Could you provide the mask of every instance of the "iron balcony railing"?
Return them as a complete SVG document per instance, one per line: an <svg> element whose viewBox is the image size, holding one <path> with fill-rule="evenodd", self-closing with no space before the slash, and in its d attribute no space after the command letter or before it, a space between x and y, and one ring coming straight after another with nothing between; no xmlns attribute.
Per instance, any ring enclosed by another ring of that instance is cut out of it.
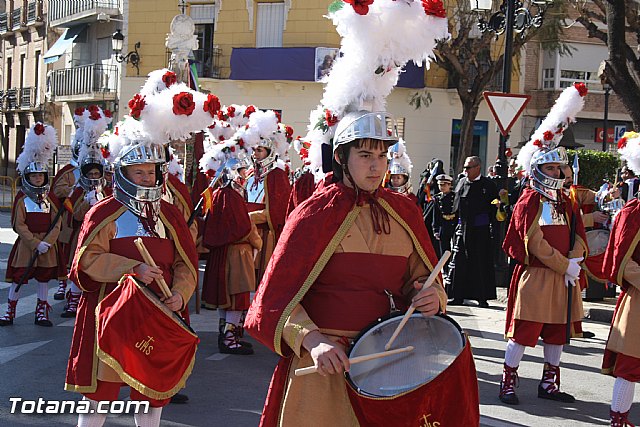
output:
<svg viewBox="0 0 640 427"><path fill-rule="evenodd" d="M20 109L33 109L36 105L36 94L35 87L24 87L19 89L20 96L19 103Z"/></svg>
<svg viewBox="0 0 640 427"><path fill-rule="evenodd" d="M110 66L93 64L71 68L67 68L53 71L50 81L52 98L68 97L84 95L91 95L97 93L115 93L117 88L117 78L118 70L116 66Z"/></svg>
<svg viewBox="0 0 640 427"><path fill-rule="evenodd" d="M16 110L18 103L18 89L14 88L12 88L5 91L5 110L9 111Z"/></svg>
<svg viewBox="0 0 640 427"><path fill-rule="evenodd" d="M8 32L9 28L8 24L9 22L9 17L7 13L0 13L0 34L3 34Z"/></svg>
<svg viewBox="0 0 640 427"><path fill-rule="evenodd" d="M49 0L49 21L55 21L60 20L73 15L89 11L100 9L119 9L120 0Z"/></svg>
<svg viewBox="0 0 640 427"><path fill-rule="evenodd" d="M23 24L23 19L22 14L23 10L22 7L19 7L14 9L11 13L12 19L11 18L12 23L12 27L11 25L12 30L19 30Z"/></svg>
<svg viewBox="0 0 640 427"><path fill-rule="evenodd" d="M27 6L27 24L33 24L42 21L42 10L41 8L42 4L42 0L31 0Z"/></svg>

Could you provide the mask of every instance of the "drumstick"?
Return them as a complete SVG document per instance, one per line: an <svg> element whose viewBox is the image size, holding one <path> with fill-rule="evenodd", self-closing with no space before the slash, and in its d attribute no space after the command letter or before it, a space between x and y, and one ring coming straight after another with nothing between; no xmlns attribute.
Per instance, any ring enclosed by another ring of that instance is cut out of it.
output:
<svg viewBox="0 0 640 427"><path fill-rule="evenodd" d="M354 364L386 357L397 354L413 351L415 347L411 346L401 348L367 355L359 356L349 359L350 364ZM315 366L310 367L302 368L295 370L295 376L301 376L310 374L318 372Z"/></svg>
<svg viewBox="0 0 640 427"><path fill-rule="evenodd" d="M141 238L136 238L134 242L143 259L145 263L153 267L157 267L157 266L150 254L146 248ZM170 290L163 277L156 280L163 294L167 298L171 298L172 294Z"/></svg>
<svg viewBox="0 0 640 427"><path fill-rule="evenodd" d="M448 250L443 253L442 257L436 265L427 279L423 285L421 289L422 290L426 289L432 285L440 271L449 258L452 253ZM391 337L385 346L385 350L389 350L391 346L407 322L409 318L415 310L415 306L412 304L407 311L401 321L398 325Z"/></svg>

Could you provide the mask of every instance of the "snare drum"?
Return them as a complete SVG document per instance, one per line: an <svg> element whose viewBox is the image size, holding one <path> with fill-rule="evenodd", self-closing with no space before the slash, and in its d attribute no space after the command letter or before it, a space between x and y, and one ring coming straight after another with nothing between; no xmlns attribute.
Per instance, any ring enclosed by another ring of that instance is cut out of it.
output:
<svg viewBox="0 0 640 427"><path fill-rule="evenodd" d="M609 241L610 231L606 229L597 229L586 232L587 242L589 250L588 256L585 262L586 269L592 278L600 282L604 283L607 281L607 277L602 271L604 259L604 254Z"/></svg>
<svg viewBox="0 0 640 427"><path fill-rule="evenodd" d="M455 321L443 314L427 318L419 314L413 314L394 343L393 348L413 346L413 351L352 365L350 371L345 374L347 381L347 390L355 413L362 426L396 426L453 425L475 426L479 424L479 407L477 378L473 358L467 338ZM349 358L381 352L403 317L399 314L380 320L360 333L349 350Z"/></svg>

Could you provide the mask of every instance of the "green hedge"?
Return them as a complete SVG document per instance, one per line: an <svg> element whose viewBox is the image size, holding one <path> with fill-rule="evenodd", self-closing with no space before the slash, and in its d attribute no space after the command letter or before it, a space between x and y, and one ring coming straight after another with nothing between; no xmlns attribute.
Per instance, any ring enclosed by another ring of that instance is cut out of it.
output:
<svg viewBox="0 0 640 427"><path fill-rule="evenodd" d="M611 153L593 150L577 150L579 159L579 174L578 181L580 185L584 186L597 191L606 179L614 183L616 177L617 169L621 164L617 156ZM569 165L573 165L573 160L576 150L567 150L569 158Z"/></svg>

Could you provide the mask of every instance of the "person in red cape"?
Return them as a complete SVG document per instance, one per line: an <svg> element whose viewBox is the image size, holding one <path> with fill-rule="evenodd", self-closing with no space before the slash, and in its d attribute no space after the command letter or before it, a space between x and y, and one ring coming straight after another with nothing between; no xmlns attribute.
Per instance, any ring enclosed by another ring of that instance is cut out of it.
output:
<svg viewBox="0 0 640 427"><path fill-rule="evenodd" d="M587 251L585 231L578 209L562 191L562 164L566 163L566 151L560 147L552 155L542 149L532 161L532 167L535 171L530 187L525 189L517 203L503 245L506 254L517 262L510 284L505 333L508 339L499 397L506 404L519 404L515 391L518 367L526 346L534 348L540 336L544 341L544 370L538 389L538 397L565 402L574 402L573 396L560 391L559 366L563 345L566 341L567 304L568 292L574 293L571 308L572 331L581 330L579 324L583 315L580 289L577 285L581 262ZM570 248L570 225L575 220L575 246Z"/></svg>
<svg viewBox="0 0 640 427"><path fill-rule="evenodd" d="M210 251L204 274L202 298L203 304L209 309L218 309L220 319L218 345L220 352L224 354L249 355L254 353L251 344L241 340L243 328L243 318L250 305L251 298L250 293L255 291L256 286L254 264L254 256L263 246L256 226L250 220L245 200L245 191L242 185L247 166L236 159L232 158L227 161L228 168L223 172L222 186L213 193L212 208L206 218L203 239L203 243Z"/></svg>
<svg viewBox="0 0 640 427"><path fill-rule="evenodd" d="M257 227L263 244L261 250L256 257L256 283L260 282L284 226L291 187L288 174L279 165L274 141L270 138L260 139L259 143L253 150L254 169L252 175L248 178L246 187L249 206L249 213L251 220Z"/></svg>
<svg viewBox="0 0 640 427"><path fill-rule="evenodd" d="M22 178L22 188L15 197L11 214L12 228L18 235L9 255L5 281L10 283L7 311L0 319L0 326L12 325L16 315L16 308L19 298L19 286L23 285L30 279L34 278L38 281L36 310L34 324L41 326L54 326L49 319L50 306L47 301L48 289L48 281L67 276L64 264L60 262L58 249L55 244L60 231L60 222L56 215L62 207L55 195L49 192L49 177L47 165L56 147L56 136L54 127L37 123L31 129L26 139L24 148L17 160L18 171ZM34 254L38 254L32 267L30 263Z"/></svg>
<svg viewBox="0 0 640 427"><path fill-rule="evenodd" d="M164 200L175 206L183 215L186 221L188 221L194 209L194 205L188 187L181 179L183 172L176 153L174 149L168 144L165 146L167 159L170 159L169 164L166 182L166 190L163 195ZM189 227L194 243L198 236L198 224L195 220Z"/></svg>
<svg viewBox="0 0 640 427"><path fill-rule="evenodd" d="M391 146L389 150L389 158L390 160L388 168L389 180L387 187L391 190L407 196L418 206L418 198L414 193L410 181L410 177L413 166L406 150L405 142L401 139L399 142Z"/></svg>
<svg viewBox="0 0 640 427"><path fill-rule="evenodd" d="M184 311L197 283L197 257L194 243L183 216L178 209L162 200L164 152L160 144L155 144L147 134L135 129L128 136L126 123L120 127L121 146L110 150L114 160L114 196L100 202L91 208L81 228L70 277L83 292L77 314L65 382L65 390L82 393L93 409L101 401L117 400L120 388L126 381L119 373L104 362L96 353L96 308L102 299L114 289L123 275L131 274L157 294L161 295L156 279L163 277L170 289L172 296L160 298L170 311ZM163 408L171 399L160 399L148 396L132 388L130 393L131 399L149 401L151 408L148 413L134 414L137 425L158 426ZM92 413L80 415L78 425L101 426L104 422L106 414ZM144 262L133 242L141 238L158 267L152 267ZM168 373L158 372L162 376Z"/></svg>
<svg viewBox="0 0 640 427"><path fill-rule="evenodd" d="M302 168L297 174L293 185L291 191L287 207L286 217L288 217L295 208L312 195L315 190L316 186L314 174L306 168Z"/></svg>
<svg viewBox="0 0 640 427"><path fill-rule="evenodd" d="M261 426L290 425L306 425L311 420L320 420L327 425L359 425L350 402L342 373L350 368L344 346L370 323L390 312L389 292L397 305L405 309L410 302L427 317L445 310L446 296L440 280L428 289L416 292L437 261L419 211L408 198L380 187L387 169L386 153L389 146L397 141L397 132L387 132L388 114L361 111L347 114L338 125L334 139L334 180L324 185L291 213L245 321L247 332L282 357L274 373L261 420ZM295 378L293 370L312 365L317 366L319 374ZM370 134L359 133L361 140L354 137L354 128L366 128Z"/></svg>
<svg viewBox="0 0 640 427"><path fill-rule="evenodd" d="M640 238L640 199L629 199L614 220L610 237L604 258L603 271L611 282L619 286L621 290L614 313L602 365L602 373L616 378L613 387L610 414L611 426L620 427L632 425L628 419L634 396L635 384L640 381L640 339L637 329L640 319L640 249L638 245ZM618 150L622 158L634 172L640 171L640 163L638 155L640 151L640 134L628 132L624 137L627 146L619 145Z"/></svg>

